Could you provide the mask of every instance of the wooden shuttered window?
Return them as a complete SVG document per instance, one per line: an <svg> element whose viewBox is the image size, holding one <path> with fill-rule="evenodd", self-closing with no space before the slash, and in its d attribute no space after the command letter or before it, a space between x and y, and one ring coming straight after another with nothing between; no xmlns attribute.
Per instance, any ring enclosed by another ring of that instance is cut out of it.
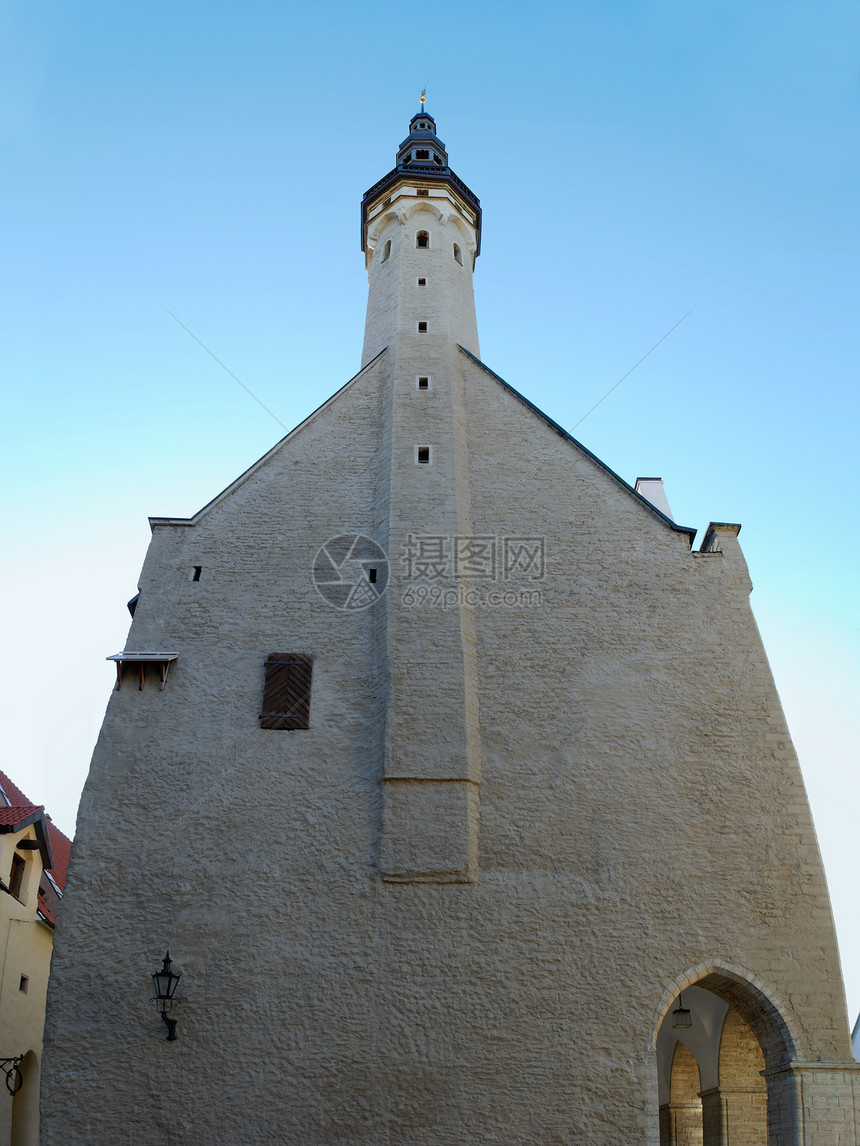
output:
<svg viewBox="0 0 860 1146"><path fill-rule="evenodd" d="M283 654L273 653L267 659L265 666L265 680L262 711L260 715L260 725L262 729L292 730L309 728L309 720L312 674L312 658L305 654Z"/></svg>

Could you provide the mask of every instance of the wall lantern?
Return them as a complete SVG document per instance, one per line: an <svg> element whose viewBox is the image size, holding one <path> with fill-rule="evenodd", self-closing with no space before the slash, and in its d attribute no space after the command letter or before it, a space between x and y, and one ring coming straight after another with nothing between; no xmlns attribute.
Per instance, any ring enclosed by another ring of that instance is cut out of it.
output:
<svg viewBox="0 0 860 1146"><path fill-rule="evenodd" d="M20 1090L23 1084L23 1076L19 1066L25 1057L22 1053L21 1055L11 1058L6 1058L0 1059L0 1072L5 1073L6 1082L6 1086L10 1094L14 1097Z"/></svg>
<svg viewBox="0 0 860 1146"><path fill-rule="evenodd" d="M672 1028L688 1028L692 1026L691 1011L683 1006L681 993L679 993L678 1002L678 1007L673 1011L672 1020Z"/></svg>
<svg viewBox="0 0 860 1146"><path fill-rule="evenodd" d="M155 993L154 1001L163 1020L168 1027L167 1041L173 1041L177 1039L176 1028L178 1020L167 1017L179 1000L173 999L182 973L170 970L172 961L168 950L163 961L163 967L152 974Z"/></svg>

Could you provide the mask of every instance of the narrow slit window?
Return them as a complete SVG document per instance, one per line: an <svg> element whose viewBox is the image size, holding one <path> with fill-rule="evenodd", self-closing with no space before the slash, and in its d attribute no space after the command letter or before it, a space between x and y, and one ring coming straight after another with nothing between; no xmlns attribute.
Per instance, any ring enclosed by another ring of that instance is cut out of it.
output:
<svg viewBox="0 0 860 1146"><path fill-rule="evenodd" d="M194 583L200 581L202 572L202 566L193 566L191 579Z"/></svg>
<svg viewBox="0 0 860 1146"><path fill-rule="evenodd" d="M418 321L417 328L419 333L426 333L428 329L427 321Z"/></svg>
<svg viewBox="0 0 860 1146"><path fill-rule="evenodd" d="M368 570L368 577L369 583L374 584L377 582L377 569L371 566Z"/></svg>
<svg viewBox="0 0 860 1146"><path fill-rule="evenodd" d="M264 729L287 730L309 729L309 718L313 662L311 657L305 654L282 654L272 653L265 662L265 681L263 699L263 709L260 715L260 727Z"/></svg>
<svg viewBox="0 0 860 1146"><path fill-rule="evenodd" d="M417 452L417 464L430 464L430 446L419 446L416 448Z"/></svg>
<svg viewBox="0 0 860 1146"><path fill-rule="evenodd" d="M429 376L419 376L417 382L417 386L419 390L429 390Z"/></svg>
<svg viewBox="0 0 860 1146"><path fill-rule="evenodd" d="M453 246L453 252L455 260L459 265L463 266L463 260L461 250L458 244L454 243Z"/></svg>
<svg viewBox="0 0 860 1146"><path fill-rule="evenodd" d="M9 890L14 897L20 898L23 881L26 865L26 861L20 856L13 854L9 879Z"/></svg>
<svg viewBox="0 0 860 1146"><path fill-rule="evenodd" d="M387 261L390 256L391 252L391 240L387 240L384 246L382 256L382 262Z"/></svg>
<svg viewBox="0 0 860 1146"><path fill-rule="evenodd" d="M29 980L28 976L21 974L20 977L19 987L19 991L24 994L28 994Z"/></svg>
<svg viewBox="0 0 860 1146"><path fill-rule="evenodd" d="M419 248L429 248L430 244L430 240L429 233L425 230L417 232L416 239L416 246Z"/></svg>

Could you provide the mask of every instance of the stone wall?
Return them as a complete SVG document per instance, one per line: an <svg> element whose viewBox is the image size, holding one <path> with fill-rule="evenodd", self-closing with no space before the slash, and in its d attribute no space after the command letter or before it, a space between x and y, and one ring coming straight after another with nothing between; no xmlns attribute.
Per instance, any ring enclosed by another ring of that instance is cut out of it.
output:
<svg viewBox="0 0 860 1146"><path fill-rule="evenodd" d="M750 581L734 528L716 528L711 552L692 553L686 537L465 354L435 346L433 406L413 402L415 379L430 352L400 336L342 392L192 524L156 523L128 647L180 651L164 691L127 684L112 694L84 797L55 950L43 1090L45 1144L293 1142L460 1146L464 1143L658 1143L659 1127L654 1038L666 1004L689 969L730 962L779 997L797 1061L828 1062L850 1091L844 1001L827 895L804 789L748 601ZM424 794L460 784L474 802L463 811L424 796L395 828L423 854L453 823L466 825L468 882L427 882L421 864L386 881L387 784L401 761ZM328 606L312 583L315 554L329 538L362 532L388 550L391 580L377 605L353 612ZM265 657L277 649L314 657L310 729L286 732L259 729ZM411 579L403 562L410 533L446 538L481 538L497 546L494 571ZM150 1003L150 976L167 947L183 974L178 1041L169 1043ZM810 1076L806 1146L830 1146L825 1097L838 1085L822 1069ZM431 430L434 465L418 466L410 447ZM796 1120L773 1142L799 1142ZM764 1047L768 1070L788 1067Z"/></svg>

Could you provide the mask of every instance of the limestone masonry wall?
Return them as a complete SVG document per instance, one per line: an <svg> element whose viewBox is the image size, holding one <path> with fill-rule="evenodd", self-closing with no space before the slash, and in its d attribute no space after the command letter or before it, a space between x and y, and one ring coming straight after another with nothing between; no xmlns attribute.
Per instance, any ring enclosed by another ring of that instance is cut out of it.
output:
<svg viewBox="0 0 860 1146"><path fill-rule="evenodd" d="M802 783L750 610L746 566L731 532L714 555L692 554L685 539L473 362L459 355L471 533L492 539L543 538L543 575L520 568L474 589L541 594L526 604L472 606L482 755L476 883L385 883L379 876L385 688L380 688L380 608L405 610L401 535L385 537L392 573L384 599L353 613L328 607L311 580L314 555L327 539L350 530L380 538L387 496L378 486L393 378L385 354L254 474L192 526L156 527L128 647L180 649L164 692L127 686L112 695L84 798L55 953L44 1090L45 1142L309 1143L656 1142L655 1009L671 984L702 963L740 966L784 1000L798 1059L848 1060L841 983L826 891ZM274 650L305 652L315 658L310 730L280 733L258 729L265 656ZM169 1044L147 1001L149 974L167 945L183 974L179 1040ZM398 686L417 710L438 677L437 650L430 643ZM419 606L443 627L443 604Z"/></svg>
<svg viewBox="0 0 860 1146"><path fill-rule="evenodd" d="M362 372L231 488L189 521L156 519L127 650L179 652L164 689L132 679L112 693L87 782L55 945L42 1085L44 1144L368 1146L765 1144L769 1146L858 1146L845 1005L828 896L804 788L749 602L751 583L734 525L713 525L705 551L479 363L472 280L479 220L441 160L423 188L400 166L364 201L370 286ZM260 728L266 658L275 651L313 659L308 729ZM168 948L182 974L178 1040L169 1042L149 998L149 977ZM702 1072L702 1094L669 1094L680 992L699 1023L678 1034Z"/></svg>

